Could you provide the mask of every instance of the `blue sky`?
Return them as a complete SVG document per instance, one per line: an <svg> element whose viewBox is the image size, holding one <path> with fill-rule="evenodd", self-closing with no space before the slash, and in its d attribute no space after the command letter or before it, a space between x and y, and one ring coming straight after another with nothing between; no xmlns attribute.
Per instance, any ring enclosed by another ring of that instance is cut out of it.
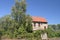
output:
<svg viewBox="0 0 60 40"><path fill-rule="evenodd" d="M26 0L27 4L27 13L31 15L32 16L40 16L46 18L49 24L59 24L60 22L60 0ZM0 17L2 17L6 15L11 13L11 9L15 2L14 0L0 0Z"/></svg>

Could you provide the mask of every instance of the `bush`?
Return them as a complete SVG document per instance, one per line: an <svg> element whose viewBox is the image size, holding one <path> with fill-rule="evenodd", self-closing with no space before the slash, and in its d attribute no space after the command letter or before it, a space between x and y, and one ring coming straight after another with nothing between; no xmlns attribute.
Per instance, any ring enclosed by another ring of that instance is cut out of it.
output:
<svg viewBox="0 0 60 40"><path fill-rule="evenodd" d="M41 31L39 30L34 32L34 37L37 38L41 38Z"/></svg>
<svg viewBox="0 0 60 40"><path fill-rule="evenodd" d="M56 37L60 37L60 31L56 31L55 33Z"/></svg>
<svg viewBox="0 0 60 40"><path fill-rule="evenodd" d="M55 37L55 32L50 26L46 31L49 38Z"/></svg>

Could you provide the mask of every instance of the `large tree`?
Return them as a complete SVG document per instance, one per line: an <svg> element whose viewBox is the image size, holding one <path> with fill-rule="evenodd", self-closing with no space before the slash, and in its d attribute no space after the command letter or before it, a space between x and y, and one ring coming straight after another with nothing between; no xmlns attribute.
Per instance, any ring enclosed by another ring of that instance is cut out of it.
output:
<svg viewBox="0 0 60 40"><path fill-rule="evenodd" d="M9 35L10 38L22 36L23 34L23 36L27 33L31 33L32 31L32 20L30 15L26 14L26 1L24 0L19 0L21 1L16 1L15 5L12 7L12 10L11 15L7 15L1 18L0 19L0 37L3 33L4 38L5 36L8 37Z"/></svg>
<svg viewBox="0 0 60 40"><path fill-rule="evenodd" d="M31 22L32 22L31 17L26 14L26 0L19 0L21 1L16 1L16 2L12 9L12 14L11 12L12 16L12 17L18 25L17 28L18 30L19 28L19 27L23 26L26 31L28 32L29 29L31 31L29 31L30 33L32 31L32 27Z"/></svg>

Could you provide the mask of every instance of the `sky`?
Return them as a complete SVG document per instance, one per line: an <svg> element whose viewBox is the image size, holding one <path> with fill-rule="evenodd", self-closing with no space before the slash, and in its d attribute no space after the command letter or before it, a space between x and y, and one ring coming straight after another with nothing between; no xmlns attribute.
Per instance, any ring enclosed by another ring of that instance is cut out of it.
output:
<svg viewBox="0 0 60 40"><path fill-rule="evenodd" d="M32 16L37 16L46 18L46 19L48 22L48 24L60 24L60 0L26 0L27 8L25 9L27 9L26 13L30 14ZM12 7L15 3L15 1L13 0L0 0L0 18L6 15L11 14L11 11Z"/></svg>

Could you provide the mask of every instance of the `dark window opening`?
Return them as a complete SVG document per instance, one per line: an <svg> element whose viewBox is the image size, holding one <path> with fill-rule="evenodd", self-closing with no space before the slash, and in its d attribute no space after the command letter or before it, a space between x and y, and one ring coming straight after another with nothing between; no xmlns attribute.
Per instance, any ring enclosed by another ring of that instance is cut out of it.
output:
<svg viewBox="0 0 60 40"><path fill-rule="evenodd" d="M46 29L46 26L44 26L44 29Z"/></svg>
<svg viewBox="0 0 60 40"><path fill-rule="evenodd" d="M40 27L40 23L38 23L39 28Z"/></svg>
<svg viewBox="0 0 60 40"><path fill-rule="evenodd" d="M34 23L34 28L36 25L36 23Z"/></svg>

